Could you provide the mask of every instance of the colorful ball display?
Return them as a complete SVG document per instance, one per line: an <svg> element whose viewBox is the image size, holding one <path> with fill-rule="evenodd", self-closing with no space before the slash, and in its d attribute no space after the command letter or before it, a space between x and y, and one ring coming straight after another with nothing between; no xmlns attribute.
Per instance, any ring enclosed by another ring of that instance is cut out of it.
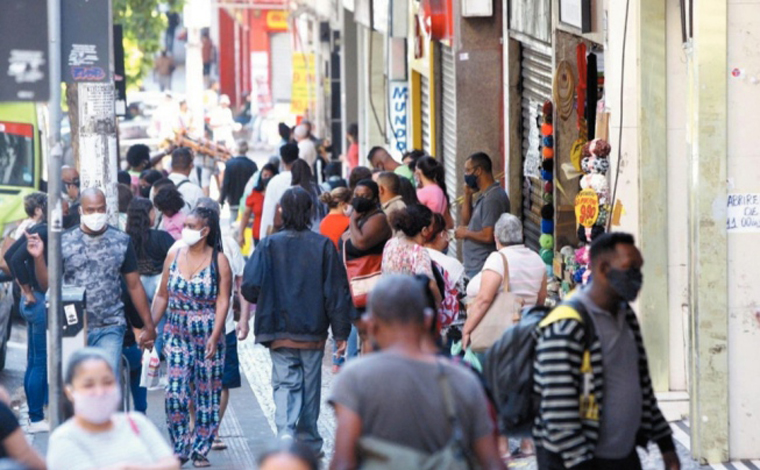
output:
<svg viewBox="0 0 760 470"><path fill-rule="evenodd" d="M552 235L548 234L542 234L539 239L539 243L542 249L543 248L552 250L554 246L554 239Z"/></svg>
<svg viewBox="0 0 760 470"><path fill-rule="evenodd" d="M553 263L554 255L553 250L547 249L541 249L539 253L540 256L544 263L548 265Z"/></svg>

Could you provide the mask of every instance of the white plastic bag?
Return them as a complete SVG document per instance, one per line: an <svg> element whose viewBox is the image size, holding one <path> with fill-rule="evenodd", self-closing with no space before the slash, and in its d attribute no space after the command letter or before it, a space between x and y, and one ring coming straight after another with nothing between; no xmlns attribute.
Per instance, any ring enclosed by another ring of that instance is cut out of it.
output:
<svg viewBox="0 0 760 470"><path fill-rule="evenodd" d="M156 347L149 350L147 349L143 350L141 377L140 380L140 386L152 390L161 388L161 374L160 359Z"/></svg>

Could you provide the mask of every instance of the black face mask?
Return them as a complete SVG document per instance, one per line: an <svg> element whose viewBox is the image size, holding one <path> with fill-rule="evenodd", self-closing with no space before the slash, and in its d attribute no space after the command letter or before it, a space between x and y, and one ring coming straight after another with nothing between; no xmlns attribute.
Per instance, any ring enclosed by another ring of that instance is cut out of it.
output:
<svg viewBox="0 0 760 470"><path fill-rule="evenodd" d="M630 268L627 270L618 270L611 267L607 274L607 276L610 286L622 299L628 302L634 301L637 297L641 289L643 282L643 274L640 269L634 268Z"/></svg>
<svg viewBox="0 0 760 470"><path fill-rule="evenodd" d="M146 198L150 198L151 188L150 186L141 186L140 189L140 193L141 197Z"/></svg>
<svg viewBox="0 0 760 470"><path fill-rule="evenodd" d="M351 202L351 204L355 210L359 213L365 213L371 210L377 206L374 201L370 199L363 197L354 197Z"/></svg>

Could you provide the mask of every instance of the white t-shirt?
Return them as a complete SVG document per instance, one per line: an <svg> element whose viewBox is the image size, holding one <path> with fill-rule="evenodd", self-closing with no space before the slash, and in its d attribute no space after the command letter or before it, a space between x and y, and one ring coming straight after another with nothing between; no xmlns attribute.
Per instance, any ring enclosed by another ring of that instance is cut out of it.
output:
<svg viewBox="0 0 760 470"><path fill-rule="evenodd" d="M185 175L177 173L170 173L168 177L176 186L187 206L182 211L187 214L195 208L199 199L205 196L201 188L195 184ZM182 181L188 181L185 183Z"/></svg>
<svg viewBox="0 0 760 470"><path fill-rule="evenodd" d="M509 290L524 300L526 306L536 305L539 291L547 272L545 264L539 255L523 245L513 245L499 250L507 257L509 276ZM499 291L503 291L504 262L498 251L495 251L486 259L483 270L474 277L467 286L467 293L468 301L474 300L480 289L482 272L488 270L492 271L498 274L502 280Z"/></svg>
<svg viewBox="0 0 760 470"><path fill-rule="evenodd" d="M153 464L162 459L173 455L173 451L155 426L142 413L129 413L129 420L126 414L118 413L113 416L114 425L111 430L99 433L88 432L70 419L55 430L50 437L46 462L48 470L88 470L104 468L122 464L141 466Z"/></svg>
<svg viewBox="0 0 760 470"><path fill-rule="evenodd" d="M312 169L317 159L317 151L315 146L313 142L309 139L305 139L298 143L299 151L299 157L307 162Z"/></svg>
<svg viewBox="0 0 760 470"><path fill-rule="evenodd" d="M442 267L449 275L451 280L459 286L463 286L465 273L463 264L458 259L431 248L426 248L430 255L431 259Z"/></svg>
<svg viewBox="0 0 760 470"><path fill-rule="evenodd" d="M259 239L266 238L269 227L273 225L274 221L276 208L285 192L292 186L292 175L290 171L283 171L268 181L265 195L260 228Z"/></svg>

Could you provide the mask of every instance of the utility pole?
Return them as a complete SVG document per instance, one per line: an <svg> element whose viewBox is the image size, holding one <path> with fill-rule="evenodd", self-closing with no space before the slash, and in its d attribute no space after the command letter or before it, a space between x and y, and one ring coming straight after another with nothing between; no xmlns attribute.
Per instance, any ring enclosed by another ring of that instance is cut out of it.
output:
<svg viewBox="0 0 760 470"><path fill-rule="evenodd" d="M60 0L47 0L48 14L50 97L48 108L49 114L48 151L48 252L49 286L48 343L49 413L51 429L60 425L63 420L62 368L62 253L61 249L62 213L61 196L62 190L61 171L63 152L60 143L61 103L61 17Z"/></svg>

